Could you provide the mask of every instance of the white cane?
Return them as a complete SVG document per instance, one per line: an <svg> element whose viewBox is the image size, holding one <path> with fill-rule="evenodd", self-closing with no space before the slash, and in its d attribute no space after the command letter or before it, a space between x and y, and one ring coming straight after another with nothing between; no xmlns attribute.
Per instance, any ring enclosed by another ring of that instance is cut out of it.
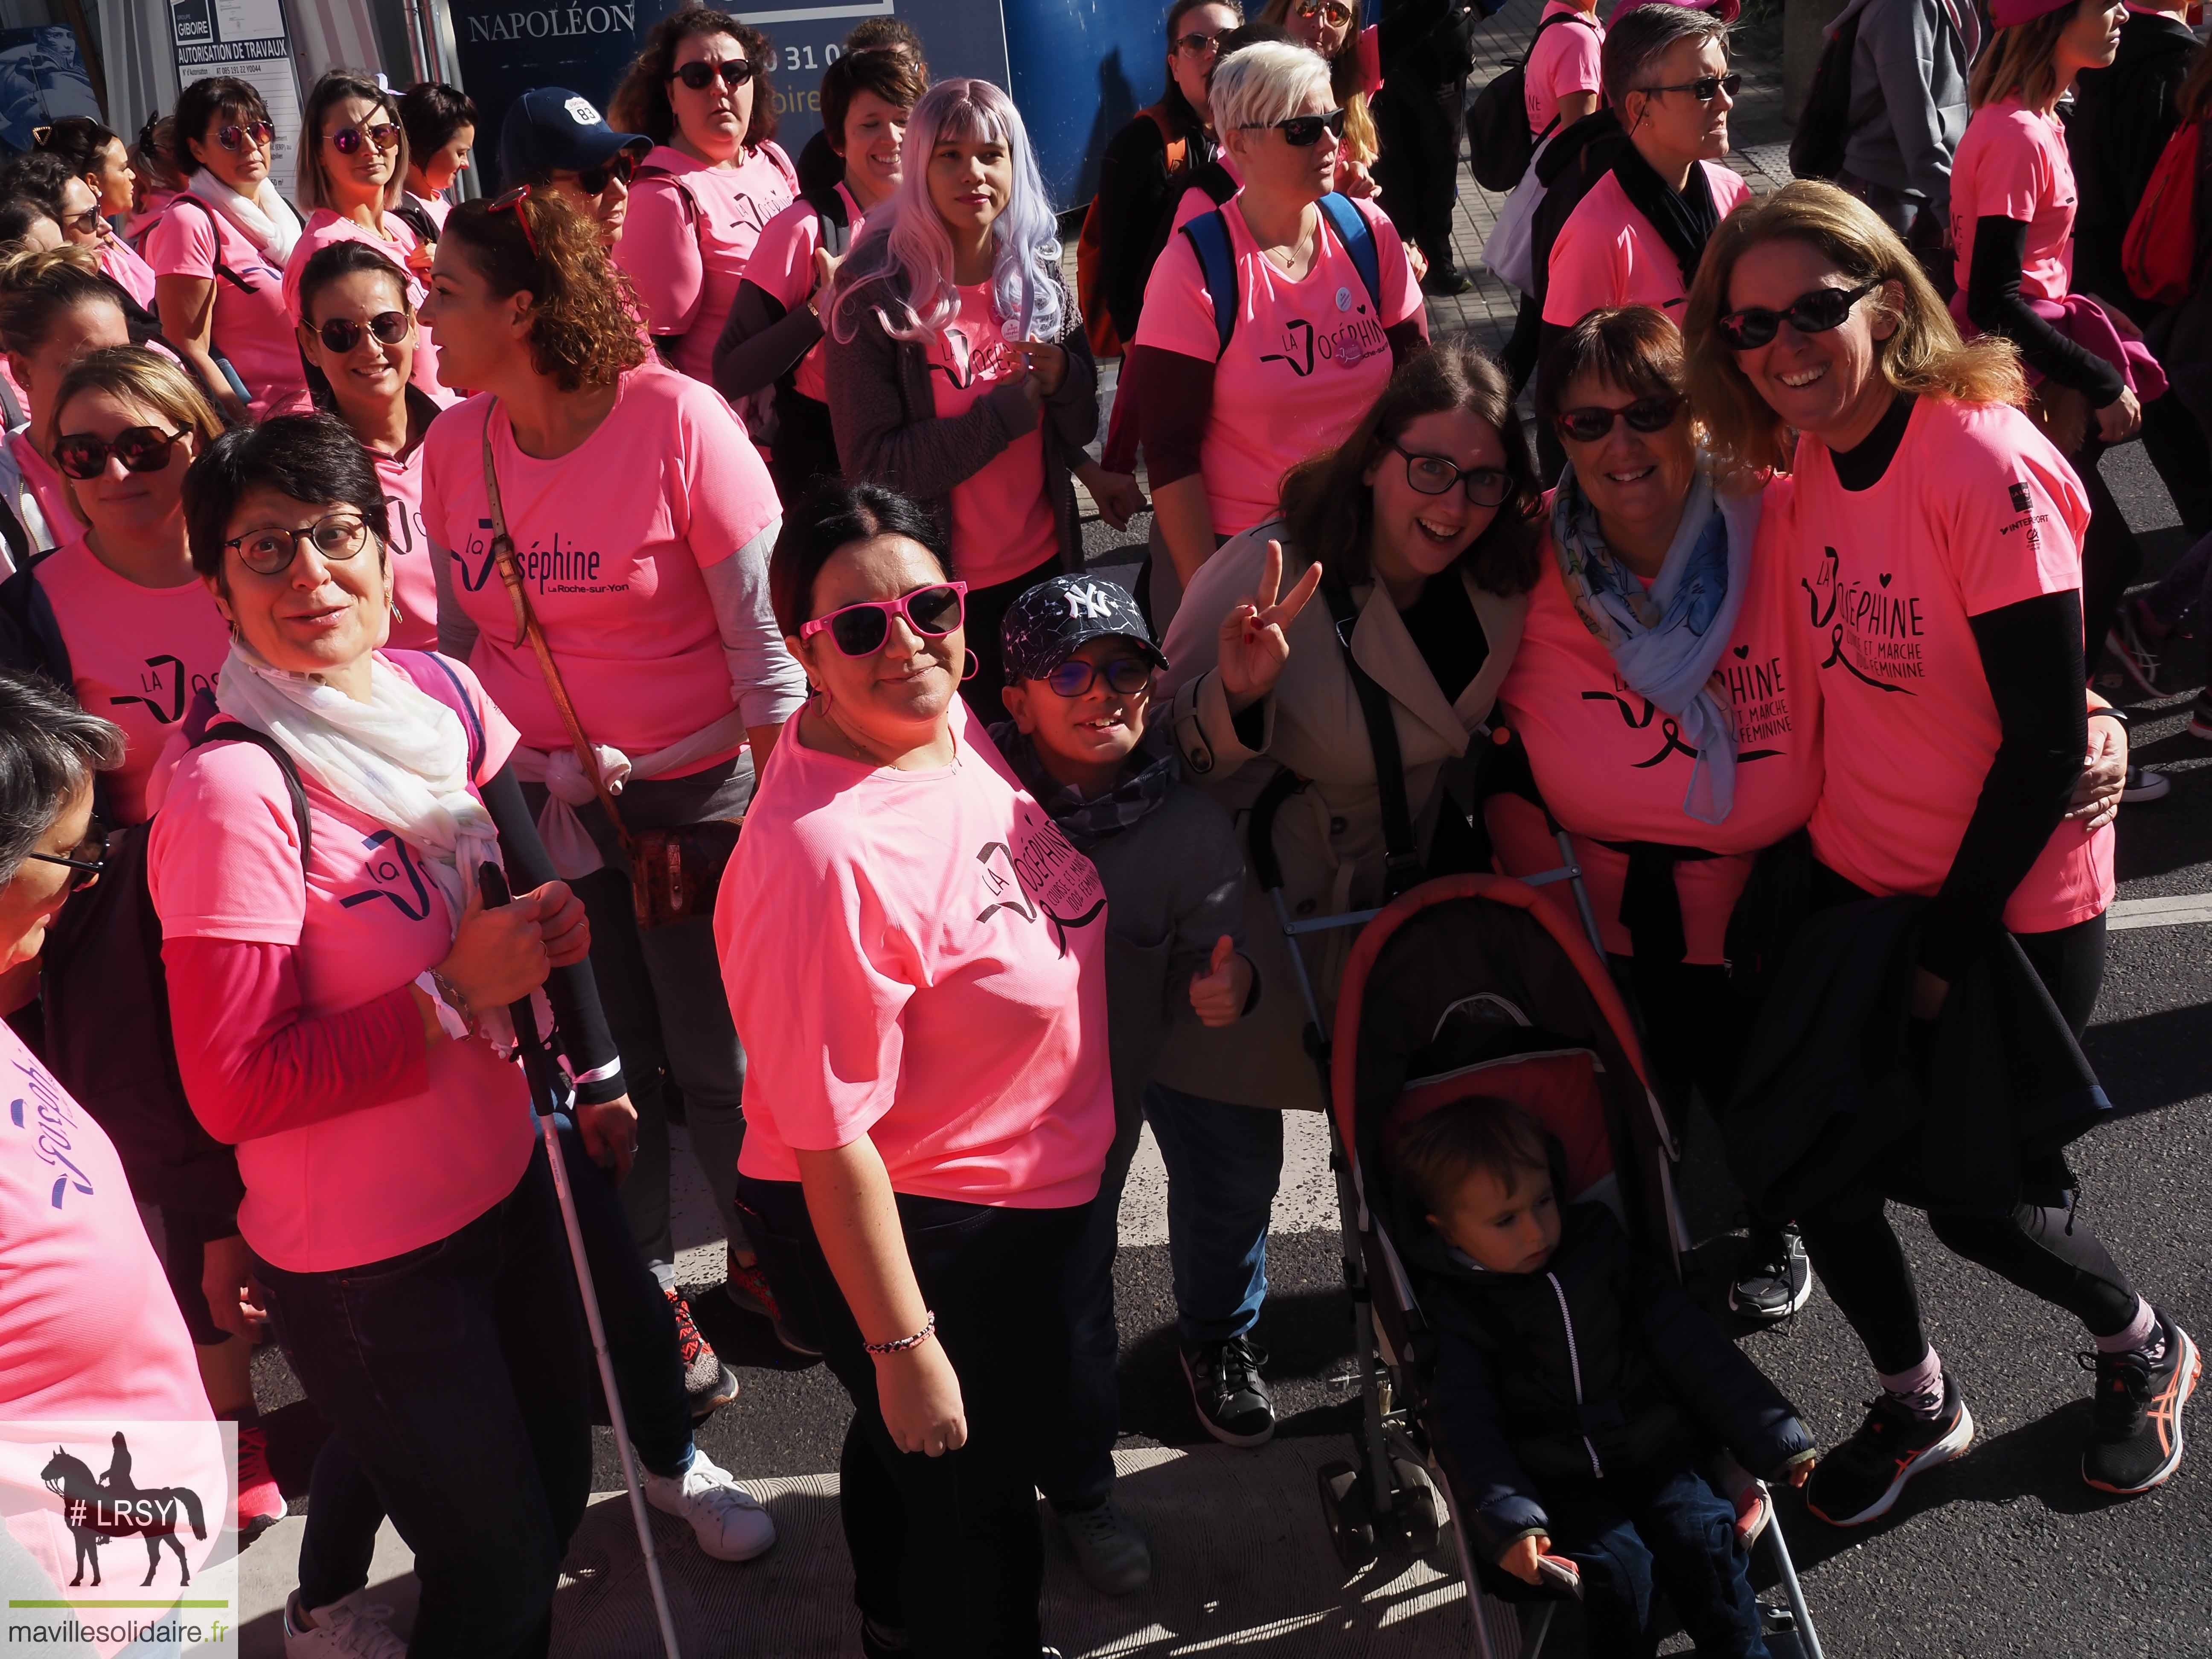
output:
<svg viewBox="0 0 2212 1659"><path fill-rule="evenodd" d="M543 1144L546 1152L584 1309L659 1628L666 1659L681 1659L672 1612L659 1565L647 1508L634 1460L625 1419L554 1118L563 1096L556 1085L550 1057L539 1042L534 1010L527 995L509 1006ZM507 903L512 897L503 874L496 866L487 862L480 868L479 884L487 907Z"/></svg>

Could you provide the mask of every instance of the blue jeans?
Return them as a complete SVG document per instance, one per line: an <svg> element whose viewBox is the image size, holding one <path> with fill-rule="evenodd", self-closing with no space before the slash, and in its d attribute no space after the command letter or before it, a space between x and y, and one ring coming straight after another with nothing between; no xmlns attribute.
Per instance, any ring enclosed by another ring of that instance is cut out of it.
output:
<svg viewBox="0 0 2212 1659"><path fill-rule="evenodd" d="M1283 1162L1284 1129L1280 1113L1207 1100L1154 1083L1145 1091L1145 1111L1167 1169L1170 1252L1179 1336L1186 1346L1219 1342L1249 1332L1267 1295L1266 1242Z"/></svg>
<svg viewBox="0 0 2212 1659"><path fill-rule="evenodd" d="M414 1554L422 1600L410 1652L414 1659L494 1659L547 1653L557 1568L587 1500L590 1462L586 1337L549 1169L541 1146L512 1193L477 1219L435 1243L380 1261L327 1273L291 1273L256 1260L276 1330L306 1393L331 1423ZM358 1515L362 1494L343 1466L331 1468L335 1502Z"/></svg>
<svg viewBox="0 0 2212 1659"><path fill-rule="evenodd" d="M1649 1656L1656 1650L1652 1610L1655 1589L1664 1593L1702 1659L1769 1659L1743 1551L1735 1540L1733 1508L1684 1460L1542 1494L1552 1527L1553 1550L1574 1560L1582 1574L1589 1650L1608 1656Z"/></svg>

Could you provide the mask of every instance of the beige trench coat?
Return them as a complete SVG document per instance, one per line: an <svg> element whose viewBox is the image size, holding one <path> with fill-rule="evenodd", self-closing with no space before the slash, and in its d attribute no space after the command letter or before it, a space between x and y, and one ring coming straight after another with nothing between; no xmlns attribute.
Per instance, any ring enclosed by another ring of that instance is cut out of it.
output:
<svg viewBox="0 0 2212 1659"><path fill-rule="evenodd" d="M1370 908L1382 897L1385 857L1380 798L1365 722L1325 599L1317 594L1288 628L1291 656L1264 709L1260 748L1248 749L1237 737L1216 669L1218 625L1234 605L1250 599L1261 577L1268 539L1285 538L1284 526L1273 521L1229 541L1202 567L1181 603L1163 647L1171 663L1158 693L1173 720L1188 776L1227 805L1247 833L1249 806L1279 769L1287 768L1311 786L1283 803L1273 830L1289 910L1298 920ZM1486 731L1497 692L1518 652L1528 597L1492 594L1461 575L1489 646L1482 669L1455 701L1447 701L1381 585L1354 589L1353 658L1389 696L1417 834L1425 850L1446 799L1463 793L1471 742ZM1278 921L1248 872L1248 926L1262 982L1261 1005L1245 1020L1181 1045L1159 1080L1196 1095L1260 1106L1321 1108L1323 1097L1300 1037L1306 1017ZM1325 1019L1334 1019L1334 994L1356 928L1312 934L1304 952ZM1313 560L1285 545L1282 587L1287 592Z"/></svg>

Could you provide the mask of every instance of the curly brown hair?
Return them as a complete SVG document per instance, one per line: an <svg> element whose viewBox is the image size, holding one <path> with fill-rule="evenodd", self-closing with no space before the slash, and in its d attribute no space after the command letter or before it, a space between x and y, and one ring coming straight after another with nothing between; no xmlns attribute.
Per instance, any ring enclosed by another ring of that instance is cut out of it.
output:
<svg viewBox="0 0 2212 1659"><path fill-rule="evenodd" d="M667 82L674 76L676 54L683 41L696 35L725 35L737 40L754 69L752 105L742 146L751 152L774 137L778 124L770 72L775 61L775 49L768 36L724 12L690 4L655 23L614 93L606 116L617 130L647 134L659 144L669 144L677 132L676 117L667 93Z"/></svg>
<svg viewBox="0 0 2212 1659"><path fill-rule="evenodd" d="M533 368L566 392L607 384L647 360L639 304L628 278L605 255L597 227L556 198L526 194L495 211L483 199L458 205L447 218L443 239L465 250L472 265L497 297L527 291L532 296L530 341Z"/></svg>

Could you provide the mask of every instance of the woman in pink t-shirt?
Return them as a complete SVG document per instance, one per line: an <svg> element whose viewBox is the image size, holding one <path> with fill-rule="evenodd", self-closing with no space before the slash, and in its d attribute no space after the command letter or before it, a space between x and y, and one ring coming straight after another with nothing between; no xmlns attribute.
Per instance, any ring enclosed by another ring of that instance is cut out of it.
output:
<svg viewBox="0 0 2212 1659"><path fill-rule="evenodd" d="M712 380L713 353L762 230L798 195L798 176L784 150L772 141L777 125L776 100L769 77L776 53L765 34L720 11L688 4L654 26L611 102L610 118L621 130L649 135L655 143L632 191L627 229L616 258L635 283L652 335L670 365L701 380Z"/></svg>
<svg viewBox="0 0 2212 1659"><path fill-rule="evenodd" d="M392 520L387 544L394 568L394 611L388 645L410 650L435 649L438 628L437 581L422 513L422 444L440 409L410 378L421 331L409 297L409 279L386 255L366 241L347 239L322 246L307 263L299 277L300 340L318 406L338 416L359 439L382 480Z"/></svg>
<svg viewBox="0 0 2212 1659"><path fill-rule="evenodd" d="M384 255L405 273L410 306L420 312L433 251L396 210L405 197L404 182L410 152L395 100L375 83L336 70L322 76L309 95L303 118L306 132L299 153L298 199L313 210L285 265L282 288L288 316L295 327L302 321L299 284L307 263L320 249L342 240L360 240ZM410 372L414 384L441 406L458 399L437 375L437 351L429 328L418 328Z"/></svg>
<svg viewBox="0 0 2212 1659"><path fill-rule="evenodd" d="M27 422L7 434L8 508L15 514L33 550L43 550L80 536L86 528L62 477L51 460L52 400L70 368L96 349L131 343L127 319L114 286L99 274L90 250L66 247L15 255L0 264L0 346L6 349L11 377L24 396Z"/></svg>
<svg viewBox="0 0 2212 1659"><path fill-rule="evenodd" d="M425 82L412 86L398 100L398 112L407 136L408 162L404 173L405 197L439 233L452 206L446 195L469 166L477 131L478 112L471 99L459 88L442 82Z"/></svg>
<svg viewBox="0 0 2212 1659"><path fill-rule="evenodd" d="M108 224L98 173L89 178L77 172L68 157L53 150L39 149L9 164L6 179L12 193L36 202L52 215L64 242L89 248L97 258L100 270L128 294L133 303L150 314L155 300L155 278L150 267Z"/></svg>
<svg viewBox="0 0 2212 1659"><path fill-rule="evenodd" d="M890 198L902 179L902 147L908 118L927 87L919 67L903 52L846 52L823 77L821 112L833 151L843 164L843 179L832 191L800 198L769 223L754 251L714 355L714 385L736 409L745 409L749 398L773 399L775 437L768 459L781 498L795 503L815 477L838 471L838 461L823 374L825 351L821 308L838 268L864 231L867 216ZM823 239L842 227L843 250L832 253Z"/></svg>
<svg viewBox="0 0 2212 1659"><path fill-rule="evenodd" d="M1790 185L1722 228L1700 272L1686 329L1698 407L1724 459L1753 470L1794 459L1801 623L1819 655L1824 786L1809 824L1814 904L1912 894L1929 900L1917 928L1908 1011L1914 1020L1948 1019L1953 983L2010 934L2051 996L2020 1011L2021 1030L2055 1012L2077 1036L2088 1021L2103 971L2117 781L2080 800L2086 754L2108 779L2125 733L2117 719L2083 718L2080 551L2087 502L2067 463L2018 409L2027 392L2011 348L1996 342L1965 344L1914 257L1869 207L1826 183ZM1933 1231L1948 1247L2081 1319L2095 1342L2097 1406L2080 1467L2087 1485L2125 1494L2162 1483L2181 1458L2179 1417L2200 1367L2189 1336L2136 1292L2081 1218L2077 1179L2046 1140L1989 1148L1993 1170L2016 1171L2010 1211L1932 1210ZM1887 1511L1911 1475L1963 1452L1974 1431L1961 1391L1928 1344L1905 1259L1882 1208L1887 1194L1921 1203L1928 1153L1910 1139L1857 1168L1832 1168L1827 1193L1797 1215L1813 1263L1867 1349L1883 1384L1863 1428L1820 1464L1805 1491L1808 1509L1833 1524L1855 1525ZM2002 976L1978 974L1984 1005L2002 995Z"/></svg>
<svg viewBox="0 0 2212 1659"><path fill-rule="evenodd" d="M1062 1286L1114 1131L1105 1018L1105 898L1096 871L1025 791L956 693L967 651L963 584L950 580L943 527L916 502L865 483L826 486L787 522L772 572L776 615L816 693L778 745L716 908L716 931L730 1006L753 1059L738 1185L780 1300L854 1399L841 1495L866 1652L902 1645L919 1656L1037 1653L1042 1559L1033 1494L1051 1437L1066 1423L1070 1338Z"/></svg>
<svg viewBox="0 0 2212 1659"><path fill-rule="evenodd" d="M1273 516L1280 479L1297 463L1344 440L1389 382L1393 368L1427 338L1421 298L1396 230L1371 202L1337 202L1364 226L1376 276L1371 286L1322 204L1333 179L1341 123L1325 62L1304 48L1272 40L1245 46L1217 64L1208 99L1225 150L1243 171L1244 188L1209 221L1226 240L1237 288L1226 343L1218 319L1231 296L1212 293L1194 222L1172 240L1154 265L1124 380L1133 386L1153 490L1158 535L1181 583L1187 585L1222 541Z"/></svg>
<svg viewBox="0 0 2212 1659"><path fill-rule="evenodd" d="M1353 0L1269 0L1255 21L1285 30L1292 41L1314 52L1329 64L1332 100L1346 111L1344 138L1340 146L1334 187L1348 196L1373 196L1376 189L1372 170L1381 150L1371 101L1382 88L1379 24L1356 27L1360 7Z"/></svg>
<svg viewBox="0 0 2212 1659"><path fill-rule="evenodd" d="M927 501L950 525L953 571L970 586L972 670L963 693L988 720L1000 715L999 623L1012 600L1033 584L1082 562L1071 472L1097 428L1096 368L1079 313L1062 279L1054 219L1019 112L1004 91L982 80L939 81L915 107L903 142L901 185L847 258L829 298L824 374L838 457L847 479L881 483Z"/></svg>
<svg viewBox="0 0 2212 1659"><path fill-rule="evenodd" d="M217 76L193 82L180 96L175 114L173 166L187 176L187 189L171 201L146 238L143 252L156 276L156 305L164 336L213 392L219 405L235 423L309 407L304 377L281 289L283 270L302 228L299 216L269 177L276 131L260 94L245 80ZM232 387L234 374L245 395Z"/></svg>

